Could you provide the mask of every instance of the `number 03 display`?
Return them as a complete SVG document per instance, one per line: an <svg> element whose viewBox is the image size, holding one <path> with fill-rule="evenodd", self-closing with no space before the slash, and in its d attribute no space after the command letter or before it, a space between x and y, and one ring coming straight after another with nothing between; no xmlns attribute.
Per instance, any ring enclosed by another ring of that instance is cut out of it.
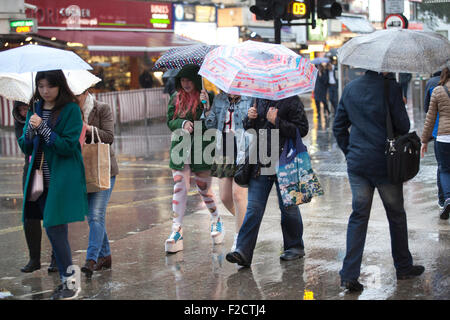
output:
<svg viewBox="0 0 450 320"><path fill-rule="evenodd" d="M299 19L308 18L309 14L309 1L307 0L295 0L297 1L292 1L289 7L291 12L294 17L294 19Z"/></svg>

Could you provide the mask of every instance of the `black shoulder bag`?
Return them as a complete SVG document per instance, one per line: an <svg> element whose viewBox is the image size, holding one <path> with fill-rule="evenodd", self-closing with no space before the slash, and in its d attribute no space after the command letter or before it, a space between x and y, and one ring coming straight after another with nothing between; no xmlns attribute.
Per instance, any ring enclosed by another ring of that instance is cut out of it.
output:
<svg viewBox="0 0 450 320"><path fill-rule="evenodd" d="M399 136L395 137L394 134L392 121L390 113L389 94L389 80L385 79L384 82L384 92L387 111L386 121L387 125L387 141L385 151L387 162L387 168L389 181L393 184L399 184L411 179L418 173L420 164L420 157L421 141L415 131Z"/></svg>

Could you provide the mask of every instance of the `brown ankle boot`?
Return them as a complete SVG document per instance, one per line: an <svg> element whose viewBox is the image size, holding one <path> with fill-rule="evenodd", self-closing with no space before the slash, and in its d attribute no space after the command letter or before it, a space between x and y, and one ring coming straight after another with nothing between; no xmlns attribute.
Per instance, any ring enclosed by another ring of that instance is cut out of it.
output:
<svg viewBox="0 0 450 320"><path fill-rule="evenodd" d="M85 264L81 269L82 272L85 273L88 278L91 278L95 268L96 262L93 260L87 260Z"/></svg>
<svg viewBox="0 0 450 320"><path fill-rule="evenodd" d="M110 269L112 265L112 262L111 255L110 255L103 257L99 257L96 265L94 270L96 271L104 269Z"/></svg>

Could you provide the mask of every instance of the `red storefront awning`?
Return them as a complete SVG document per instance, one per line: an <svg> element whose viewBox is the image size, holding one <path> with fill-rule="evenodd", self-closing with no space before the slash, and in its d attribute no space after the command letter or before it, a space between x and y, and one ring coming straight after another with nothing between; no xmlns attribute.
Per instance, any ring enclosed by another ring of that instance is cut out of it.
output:
<svg viewBox="0 0 450 320"><path fill-rule="evenodd" d="M149 32L127 31L97 31L75 30L67 30L39 29L38 35L49 38L55 37L57 40L75 43L82 43L90 51L91 55L124 55L129 56L144 55L145 52L160 53L165 51L173 47L197 44L200 42L182 37L170 32Z"/></svg>

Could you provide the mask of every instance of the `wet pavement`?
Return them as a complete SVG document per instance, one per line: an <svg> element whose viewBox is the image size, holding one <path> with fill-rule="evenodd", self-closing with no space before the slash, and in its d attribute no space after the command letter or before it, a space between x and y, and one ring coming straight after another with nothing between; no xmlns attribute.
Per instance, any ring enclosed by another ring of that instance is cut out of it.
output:
<svg viewBox="0 0 450 320"><path fill-rule="evenodd" d="M224 244L213 246L209 236L209 215L193 185L188 200L188 210L184 224L184 251L167 256L164 251L164 241L169 234L171 225L171 204L173 184L168 164L170 134L164 122L152 122L149 126L139 125L121 127L114 144L118 157L120 171L107 212L107 229L113 257L113 269L96 272L90 280L82 276L81 299L106 299L281 300L321 299L325 300L450 299L450 223L439 219L437 202L436 167L432 146L422 162L419 174L404 185L405 207L408 219L409 245L415 263L426 267L425 273L416 279L397 281L391 255L389 230L386 215L379 196L375 193L363 259L360 280L366 289L360 294L351 294L340 288L339 272L345 252L346 227L351 210L351 194L347 178L344 156L337 146L331 130L331 123L325 119L315 120L315 105L310 106L309 97L302 97L306 106L311 129L304 141L309 149L313 165L326 194L314 199L311 203L300 206L304 227L305 258L294 261L284 262L279 259L282 249L282 240L279 209L275 191L271 193L260 230L251 268L240 269L224 260L231 247L234 231L234 217L220 204L226 232ZM50 244L43 230L41 270L28 274L21 273L20 268L28 262L28 253L21 223L21 181L23 158L15 144L13 130L0 129L0 289L11 294L8 299L48 299L59 282L58 275L46 273L50 258ZM88 222L70 224L70 239L74 263L80 266L84 264L88 239ZM425 115L418 109L411 106L408 110L414 129L421 132ZM218 200L218 183L214 178L213 189Z"/></svg>

